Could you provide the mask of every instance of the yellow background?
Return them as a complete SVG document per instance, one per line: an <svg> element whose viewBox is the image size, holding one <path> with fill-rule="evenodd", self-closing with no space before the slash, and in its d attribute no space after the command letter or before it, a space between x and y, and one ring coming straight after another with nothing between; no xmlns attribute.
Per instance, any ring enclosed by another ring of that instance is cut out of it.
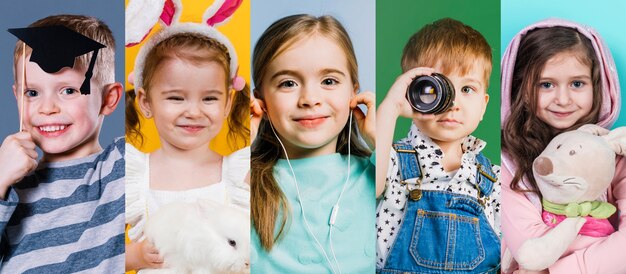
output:
<svg viewBox="0 0 626 274"><path fill-rule="evenodd" d="M239 62L239 74L246 79L246 83L250 83L250 5L249 1L244 1L238 9L226 24L217 28L221 32L230 39L235 48ZM151 152L160 147L159 137L152 119L147 120L139 113L140 121L142 126L141 131L144 136L144 141L142 146L137 141L128 139L126 141L131 143L140 150L144 152ZM213 1L182 0L183 7L180 22L200 22L204 12ZM141 47L150 36L149 36L140 44L126 49L125 52L125 86L127 90L134 88L128 81L128 76L133 70L136 55ZM219 134L211 143L211 148L222 155L226 155L235 150L228 147L226 136L227 132L227 122L224 126ZM151 35L162 27L158 24L151 30ZM244 141L239 141L236 146L240 148L244 146Z"/></svg>
<svg viewBox="0 0 626 274"><path fill-rule="evenodd" d="M226 24L217 28L221 32L228 37L235 48L239 62L239 75L246 79L246 83L250 83L250 5L249 1L244 1L238 9ZM160 146L159 137L154 124L153 120L146 120L139 114L142 126L141 131L144 136L144 142L141 146L136 142L127 138L127 142L131 143L143 152L151 152L155 150ZM182 0L183 7L180 22L201 22L203 12L213 1ZM133 70L135 58L140 48L149 37L140 44L125 49L125 86L127 90L135 88L128 81L128 76ZM211 148L222 155L226 155L230 153L234 150L229 147L226 141L227 127L227 122L224 126L219 134L211 143ZM158 25L151 30L151 35L161 27ZM244 146L244 142L240 141L236 144L239 148ZM126 273L136 273L133 271ZM128 0L125 1L127 6Z"/></svg>

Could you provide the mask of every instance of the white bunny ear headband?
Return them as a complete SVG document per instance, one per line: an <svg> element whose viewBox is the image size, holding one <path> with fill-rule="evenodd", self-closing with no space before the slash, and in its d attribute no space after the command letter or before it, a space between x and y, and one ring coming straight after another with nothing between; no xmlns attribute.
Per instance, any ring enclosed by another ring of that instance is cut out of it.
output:
<svg viewBox="0 0 626 274"><path fill-rule="evenodd" d="M136 58L133 72L131 77L136 90L142 87L145 58L155 45L172 36L181 33L193 33L215 39L226 47L230 56L230 76L232 88L239 92L245 87L245 80L238 74L238 59L233 46L227 37L214 28L227 22L240 5L243 0L216 0L203 14L202 23L180 23L179 19L182 12L182 0L131 0L126 9L126 24L125 43L127 47L133 46L142 42L160 19L163 29L149 39L140 50Z"/></svg>

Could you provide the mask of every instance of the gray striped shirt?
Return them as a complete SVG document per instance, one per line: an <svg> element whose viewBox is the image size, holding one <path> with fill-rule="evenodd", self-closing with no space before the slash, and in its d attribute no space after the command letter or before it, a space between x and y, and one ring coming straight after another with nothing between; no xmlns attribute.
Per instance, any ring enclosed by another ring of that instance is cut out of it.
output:
<svg viewBox="0 0 626 274"><path fill-rule="evenodd" d="M73 160L43 164L10 189L9 196L6 201L0 201L0 228L3 232L0 242L0 254L2 258L0 273L124 273L124 176L125 172L124 151L124 138L118 138L100 153Z"/></svg>

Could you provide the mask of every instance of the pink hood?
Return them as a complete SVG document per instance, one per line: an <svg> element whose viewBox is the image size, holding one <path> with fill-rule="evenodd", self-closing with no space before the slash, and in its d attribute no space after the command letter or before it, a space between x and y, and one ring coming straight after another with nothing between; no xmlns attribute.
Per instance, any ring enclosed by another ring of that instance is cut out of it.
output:
<svg viewBox="0 0 626 274"><path fill-rule="evenodd" d="M573 28L591 40L600 64L603 90L601 107L598 125L602 126L609 129L617 119L619 115L620 105L620 89L618 77L615 64L611 54L608 48L598 33L590 27L573 22L561 19L552 18L537 22L526 27L516 34L509 44L501 60L501 124L502 126L509 117L511 100L510 99L513 71L520 42L523 36L529 31L539 28L544 28L560 26Z"/></svg>

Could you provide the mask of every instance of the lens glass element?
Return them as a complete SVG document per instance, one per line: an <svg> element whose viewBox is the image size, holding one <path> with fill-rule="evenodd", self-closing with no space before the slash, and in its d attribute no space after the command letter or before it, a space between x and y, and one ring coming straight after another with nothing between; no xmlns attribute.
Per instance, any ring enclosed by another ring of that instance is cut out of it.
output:
<svg viewBox="0 0 626 274"><path fill-rule="evenodd" d="M437 93L435 89L436 88L429 84L425 84L419 91L419 97L421 101L425 104L430 104L435 101L437 97Z"/></svg>
<svg viewBox="0 0 626 274"><path fill-rule="evenodd" d="M414 78L407 89L406 97L414 110L426 114L438 114L447 111L452 105L455 94L454 88L450 80L442 74L435 73L431 75L425 75Z"/></svg>

